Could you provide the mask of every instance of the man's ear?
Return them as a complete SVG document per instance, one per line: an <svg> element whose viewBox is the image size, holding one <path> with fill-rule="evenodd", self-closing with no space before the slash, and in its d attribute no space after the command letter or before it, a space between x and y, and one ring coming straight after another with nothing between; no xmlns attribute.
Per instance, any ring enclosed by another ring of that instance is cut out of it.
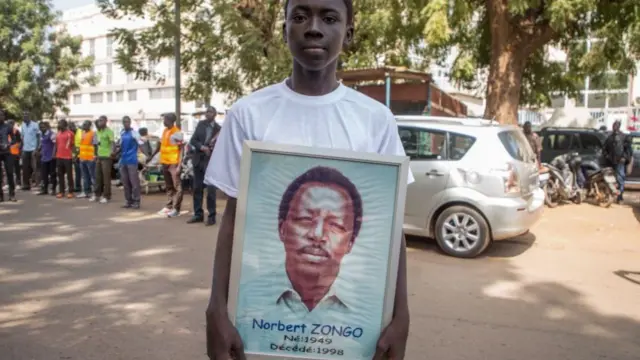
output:
<svg viewBox="0 0 640 360"><path fill-rule="evenodd" d="M288 40L287 39L286 19L283 23L282 28L282 34L284 43L287 44Z"/></svg>
<svg viewBox="0 0 640 360"><path fill-rule="evenodd" d="M343 43L343 48L348 48L348 46L352 43L354 34L354 29L353 25L348 25L346 31Z"/></svg>
<svg viewBox="0 0 640 360"><path fill-rule="evenodd" d="M281 241L284 242L284 234L285 236L284 230L284 226L283 228L284 222L281 220L279 220L278 224L278 228L279 236Z"/></svg>

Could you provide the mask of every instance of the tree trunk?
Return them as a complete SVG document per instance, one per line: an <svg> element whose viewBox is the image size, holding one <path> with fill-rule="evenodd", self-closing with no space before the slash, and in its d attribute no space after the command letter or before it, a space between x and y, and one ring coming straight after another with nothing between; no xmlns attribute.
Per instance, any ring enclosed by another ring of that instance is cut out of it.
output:
<svg viewBox="0 0 640 360"><path fill-rule="evenodd" d="M486 100L486 104L484 116L487 119L494 119L503 124L518 124L518 112L523 74L528 54L512 50L497 52L492 52L487 87Z"/></svg>

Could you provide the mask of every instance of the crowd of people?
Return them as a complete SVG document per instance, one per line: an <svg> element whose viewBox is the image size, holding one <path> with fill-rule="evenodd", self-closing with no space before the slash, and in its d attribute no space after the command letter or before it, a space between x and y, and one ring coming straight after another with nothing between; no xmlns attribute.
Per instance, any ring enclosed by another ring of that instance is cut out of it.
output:
<svg viewBox="0 0 640 360"><path fill-rule="evenodd" d="M39 195L52 195L59 199L86 198L90 201L105 204L112 200L112 174L115 170L123 187L125 202L122 208L139 209L141 204L141 179L153 159L157 158L169 200L159 214L170 218L179 216L183 197L181 173L184 155L188 153L193 163L193 181L194 213L187 223L206 222L202 207L204 192L207 188L207 225L216 224L215 199L216 188L204 186L204 175L220 126L215 122L216 108L208 107L205 119L199 123L190 141L185 143L183 133L176 124L177 117L174 113L163 114L164 131L157 147L152 150L147 128L133 129L131 119L126 115L122 120L123 128L117 137L109 127L107 116L101 116L95 121L86 120L78 127L75 123L62 119L57 122L55 132L48 121L34 122L26 111L23 115L22 124L18 127L13 120L6 121L4 112L0 111L0 167L5 176L0 176L0 202L5 201L4 192L8 189L8 201L16 202L16 190L29 191L34 187Z"/></svg>

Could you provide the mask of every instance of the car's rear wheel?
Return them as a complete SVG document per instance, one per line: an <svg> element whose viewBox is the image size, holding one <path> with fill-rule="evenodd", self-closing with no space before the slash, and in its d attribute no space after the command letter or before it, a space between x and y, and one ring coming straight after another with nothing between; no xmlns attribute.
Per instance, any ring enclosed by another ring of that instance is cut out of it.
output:
<svg viewBox="0 0 640 360"><path fill-rule="evenodd" d="M436 240L440 248L449 255L462 258L473 258L481 254L491 243L491 239L489 227L484 217L475 210L466 206L459 205L447 208L440 214L436 222L435 231Z"/></svg>

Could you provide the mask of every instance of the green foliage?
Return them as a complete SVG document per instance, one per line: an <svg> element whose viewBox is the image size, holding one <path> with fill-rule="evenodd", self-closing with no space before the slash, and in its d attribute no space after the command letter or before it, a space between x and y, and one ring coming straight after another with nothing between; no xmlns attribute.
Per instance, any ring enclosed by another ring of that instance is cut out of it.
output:
<svg viewBox="0 0 640 360"><path fill-rule="evenodd" d="M508 0L431 0L422 11L425 22L423 33L428 45L425 52L441 60L450 49L455 48L458 53L452 72L453 79L472 88L479 72L490 68L491 61L497 59L503 52L512 51L515 57L525 62L521 87L517 84L504 84L510 86L519 86L521 105L548 105L553 92L575 95L583 83L585 76L601 77L607 70L617 71L624 76L635 72L635 61L640 53L640 0ZM547 44L567 50L572 55L566 64L548 61ZM588 34L599 39L587 52L583 39L587 38ZM614 75L606 86L621 85ZM491 31L492 25L496 29L503 24L505 31ZM499 50L492 52L492 45Z"/></svg>
<svg viewBox="0 0 640 360"><path fill-rule="evenodd" d="M15 115L28 110L35 119L51 116L59 109L68 112L65 104L71 91L77 90L83 82L94 83L96 79L81 74L93 67L93 58L81 56L81 38L71 37L63 30L55 30L58 23L58 14L54 12L48 0L0 0L0 107Z"/></svg>
<svg viewBox="0 0 640 360"><path fill-rule="evenodd" d="M189 76L180 96L188 100L202 100L206 102L213 91L230 95L230 101L255 89L283 80L291 71L291 58L282 37L283 8L285 0L181 0L181 23L182 71ZM356 22L356 38L341 60L341 66L363 68L384 65L405 65L420 69L429 64L410 57L410 50L418 48L424 24L421 19L420 13L428 0L355 0ZM121 28L112 29L112 34L120 45L115 60L125 71L136 74L137 78L148 79L152 77L145 65L148 60L155 61L172 56L174 36L176 32L174 24L173 0L98 0L98 4L107 16L116 19L132 16L149 18L155 25L141 31L134 32Z"/></svg>

